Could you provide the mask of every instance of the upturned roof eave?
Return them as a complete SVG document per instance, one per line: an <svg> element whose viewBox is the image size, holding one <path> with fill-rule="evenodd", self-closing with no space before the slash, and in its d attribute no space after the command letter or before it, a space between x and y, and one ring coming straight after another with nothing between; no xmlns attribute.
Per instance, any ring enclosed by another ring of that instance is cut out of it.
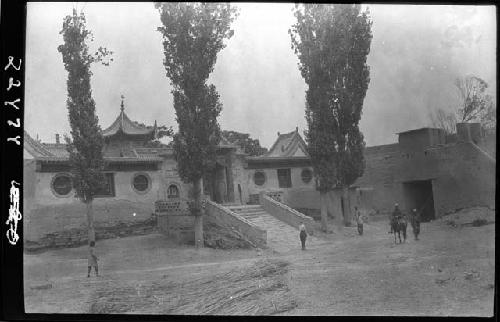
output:
<svg viewBox="0 0 500 322"><path fill-rule="evenodd" d="M104 161L106 162L121 163L151 163L151 162L155 163L159 163L163 162L163 158L157 157L159 158L149 157L151 158L121 157L104 157ZM36 157L35 160L45 162L57 162L64 163L69 162L69 158L65 157Z"/></svg>

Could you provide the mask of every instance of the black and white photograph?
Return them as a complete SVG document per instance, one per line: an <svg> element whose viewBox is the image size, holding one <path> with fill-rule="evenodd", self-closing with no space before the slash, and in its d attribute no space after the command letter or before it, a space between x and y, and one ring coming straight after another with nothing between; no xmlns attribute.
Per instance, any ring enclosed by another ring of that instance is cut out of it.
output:
<svg viewBox="0 0 500 322"><path fill-rule="evenodd" d="M4 127L20 132L2 143L23 150L23 176L2 187L11 203L1 245L22 247L23 298L25 314L136 315L166 315L492 317L495 313L496 92L497 9L494 5L434 4L371 4L144 2L26 2L25 56L1 62L4 73L24 69L23 117L2 121ZM15 114L20 105L8 94L2 110ZM14 73L2 91L11 94L20 86Z"/></svg>

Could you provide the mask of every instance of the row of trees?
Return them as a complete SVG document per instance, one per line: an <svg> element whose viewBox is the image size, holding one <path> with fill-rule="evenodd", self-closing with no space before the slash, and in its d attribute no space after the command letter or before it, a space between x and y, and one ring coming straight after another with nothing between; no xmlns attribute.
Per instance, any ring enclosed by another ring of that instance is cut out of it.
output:
<svg viewBox="0 0 500 322"><path fill-rule="evenodd" d="M299 60L299 69L307 85L305 115L308 126L305 135L321 197L322 228L327 231L326 193L339 187L346 193L349 185L362 174L365 166L363 155L364 139L359 127L363 104L370 79L366 61L372 39L371 22L368 10L362 11L360 5L328 5L304 4L295 6L294 11L296 22L289 31L292 47ZM173 146L181 180L194 186L194 200L190 206L195 219L195 236L198 247L203 245L201 193L202 179L205 173L214 166L217 146L222 135L217 119L223 109L216 88L207 82L216 62L217 55L225 46L225 41L234 36L230 25L238 15L236 9L229 4L201 3L156 3L155 7L160 15L162 26L157 29L163 35L164 61L166 75L170 80L179 130L173 136ZM87 207L89 242L94 241L92 203L94 195L103 184L102 171L105 165L102 154L103 140L91 93L90 80L92 63L101 62L111 53L102 47L93 56L88 53L87 41L91 39L91 33L85 28L85 17L74 10L72 15L65 17L62 32L65 43L59 47L68 76L68 108L72 139L67 140L76 191ZM246 153L258 155L266 151L255 140L229 130L226 134L230 140L236 140L245 145Z"/></svg>

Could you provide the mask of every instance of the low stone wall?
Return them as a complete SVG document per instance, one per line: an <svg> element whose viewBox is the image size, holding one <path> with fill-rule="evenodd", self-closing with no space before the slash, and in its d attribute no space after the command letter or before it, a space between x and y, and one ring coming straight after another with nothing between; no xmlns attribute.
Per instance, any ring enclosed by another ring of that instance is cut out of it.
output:
<svg viewBox="0 0 500 322"><path fill-rule="evenodd" d="M295 210L305 215L314 219L315 220L320 221L321 219L321 213L320 209L304 208L292 208Z"/></svg>
<svg viewBox="0 0 500 322"><path fill-rule="evenodd" d="M314 222L313 218L307 216L293 209L288 206L277 201L263 194L260 197L260 202L263 209L269 213L269 214L286 223L299 229L299 227L302 221L306 227L307 231L310 235L313 235L314 229Z"/></svg>
<svg viewBox="0 0 500 322"><path fill-rule="evenodd" d="M177 213L173 215L166 213L157 213L158 223L158 228L160 232L173 239L177 242L183 244L194 244L194 217L188 214L183 214Z"/></svg>
<svg viewBox="0 0 500 322"><path fill-rule="evenodd" d="M47 235L75 229L79 229L86 228L86 205L75 198L70 204L57 204L46 206L34 204L24 210L22 223L23 225L23 235L24 243L31 242L38 242ZM154 206L150 203L130 201L131 200L108 200L108 198L96 198L93 203L94 219L95 227L113 227L124 224L141 223L149 219L154 212Z"/></svg>
<svg viewBox="0 0 500 322"><path fill-rule="evenodd" d="M37 241L30 241L28 240L24 242L24 250L28 252L35 252L49 249L67 247L76 247L84 245L88 243L88 232L86 226L75 228L49 233L45 235ZM148 234L156 231L156 218L152 217L153 218L138 222L123 222L110 224L95 222L95 236L97 240Z"/></svg>
<svg viewBox="0 0 500 322"><path fill-rule="evenodd" d="M261 247L265 246L267 242L267 232L261 229L247 220L226 208L223 207L211 201L207 201L205 211L206 215L211 217L210 219L219 226L228 227L240 233L243 237L256 246Z"/></svg>

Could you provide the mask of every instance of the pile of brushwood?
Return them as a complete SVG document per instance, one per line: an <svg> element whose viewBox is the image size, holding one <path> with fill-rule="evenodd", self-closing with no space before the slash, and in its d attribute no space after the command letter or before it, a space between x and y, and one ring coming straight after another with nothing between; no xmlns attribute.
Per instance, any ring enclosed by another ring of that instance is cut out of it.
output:
<svg viewBox="0 0 500 322"><path fill-rule="evenodd" d="M156 314L185 314L224 315L270 315L291 310L297 306L286 283L285 275L288 270L288 262L276 259L262 259L247 267L234 269L221 273L184 281L177 278L170 280L166 278L152 281L141 281L140 287L134 286L132 281L124 283L113 283L107 282L99 286L99 288L92 296L90 308L90 313L110 314L115 313Z"/></svg>
<svg viewBox="0 0 500 322"><path fill-rule="evenodd" d="M472 207L460 209L441 218L441 221L445 224L454 228L473 227L477 227L485 225L492 224L495 222L495 211L487 207Z"/></svg>

